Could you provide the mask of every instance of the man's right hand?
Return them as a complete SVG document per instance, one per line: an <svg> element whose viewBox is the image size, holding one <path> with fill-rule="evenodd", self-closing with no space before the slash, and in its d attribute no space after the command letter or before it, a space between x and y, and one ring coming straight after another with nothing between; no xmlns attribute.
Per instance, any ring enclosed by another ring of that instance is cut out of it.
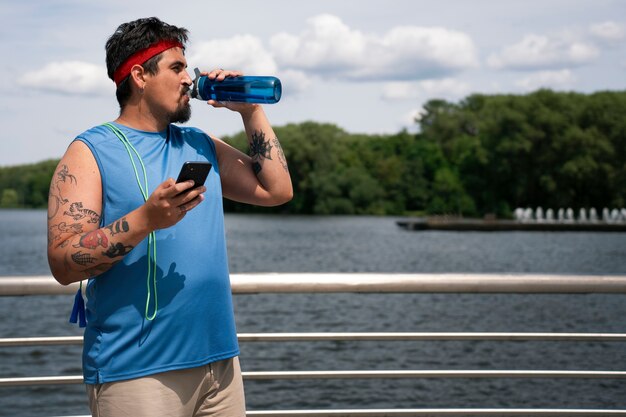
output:
<svg viewBox="0 0 626 417"><path fill-rule="evenodd" d="M204 198L203 194L206 190L205 186L194 188L194 183L190 180L179 183L175 183L174 179L170 178L158 186L150 196L144 205L140 209L145 216L147 227L151 230L163 229L174 225L184 218L187 212L194 209L202 202Z"/></svg>

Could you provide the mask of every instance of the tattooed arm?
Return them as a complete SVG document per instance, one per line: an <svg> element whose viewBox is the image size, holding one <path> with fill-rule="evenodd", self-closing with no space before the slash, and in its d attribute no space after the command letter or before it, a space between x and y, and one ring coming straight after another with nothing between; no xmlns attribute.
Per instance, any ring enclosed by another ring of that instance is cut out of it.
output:
<svg viewBox="0 0 626 417"><path fill-rule="evenodd" d="M187 191L193 184L189 182L177 184L170 178L156 188L146 203L105 227L99 228L102 206L102 191L100 174L95 160L89 148L83 143L78 141L72 143L59 163L52 180L50 188L48 210L48 259L52 274L60 283L65 285L101 274L123 259L132 249L154 230L171 226L182 219L187 212L199 204L202 200L203 187Z"/></svg>
<svg viewBox="0 0 626 417"><path fill-rule="evenodd" d="M220 140L214 140L217 154L224 197L235 201L264 206L271 206L283 204L291 200L293 194L292 185L286 159L280 144L266 116L262 106L253 104L227 102L221 103L211 100L207 102L214 107L225 107L240 114L244 125L250 148L249 156L243 153ZM237 71L216 70L208 73L209 78L223 79L228 76L243 75Z"/></svg>

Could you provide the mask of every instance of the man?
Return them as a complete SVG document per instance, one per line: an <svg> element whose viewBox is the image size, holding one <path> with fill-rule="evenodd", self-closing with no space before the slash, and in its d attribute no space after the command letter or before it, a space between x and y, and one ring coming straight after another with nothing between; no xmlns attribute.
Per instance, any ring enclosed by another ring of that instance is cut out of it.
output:
<svg viewBox="0 0 626 417"><path fill-rule="evenodd" d="M192 83L184 54L187 30L166 24L155 17L122 24L105 44L108 76L115 81L121 111L116 121L89 129L73 140L60 162L51 183L48 214L49 241L48 258L54 278L65 285L88 278L83 369L93 416L245 416L245 407L231 297L223 222L222 197L263 206L281 205L292 198L292 186L284 155L261 106L252 104L207 102L214 107L225 107L240 114L251 146L250 157L197 129L173 125L191 118L188 91ZM204 186L194 187L193 181L174 182L185 161L208 161L213 166ZM219 81L242 73L218 69L205 74Z"/></svg>

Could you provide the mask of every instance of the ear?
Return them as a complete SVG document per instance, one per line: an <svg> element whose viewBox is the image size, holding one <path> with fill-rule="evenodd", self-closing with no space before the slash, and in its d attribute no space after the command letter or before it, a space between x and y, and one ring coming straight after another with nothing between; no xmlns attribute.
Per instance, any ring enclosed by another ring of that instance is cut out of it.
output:
<svg viewBox="0 0 626 417"><path fill-rule="evenodd" d="M138 90L143 90L145 85L145 81L146 73L143 67L139 64L135 64L131 69L129 78Z"/></svg>

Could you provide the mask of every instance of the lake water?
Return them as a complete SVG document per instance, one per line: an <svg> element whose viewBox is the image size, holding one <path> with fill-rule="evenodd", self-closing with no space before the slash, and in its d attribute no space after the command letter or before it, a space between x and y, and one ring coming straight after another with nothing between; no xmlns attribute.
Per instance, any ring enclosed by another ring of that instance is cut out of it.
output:
<svg viewBox="0 0 626 417"><path fill-rule="evenodd" d="M393 217L299 217L226 215L231 272L422 272L603 274L626 274L626 234L621 233L457 232L411 232L398 228ZM416 332L427 331L626 332L626 296L620 295L381 294L264 294L235 296L235 308L239 332L380 331ZM617 408L626 409L626 380L462 379L414 379L408 380L246 381L248 409L345 408L436 408L461 407ZM243 343L241 359L244 371L283 370L505 369L626 370L626 344L614 342L480 342L429 341L425 342L339 342ZM3 275L47 275L45 211L0 210L0 280ZM66 323L73 296L0 297L0 337L80 335L82 331ZM0 388L0 416L43 416L88 414L83 386L41 386L37 387ZM81 374L79 346L0 348L0 377Z"/></svg>

